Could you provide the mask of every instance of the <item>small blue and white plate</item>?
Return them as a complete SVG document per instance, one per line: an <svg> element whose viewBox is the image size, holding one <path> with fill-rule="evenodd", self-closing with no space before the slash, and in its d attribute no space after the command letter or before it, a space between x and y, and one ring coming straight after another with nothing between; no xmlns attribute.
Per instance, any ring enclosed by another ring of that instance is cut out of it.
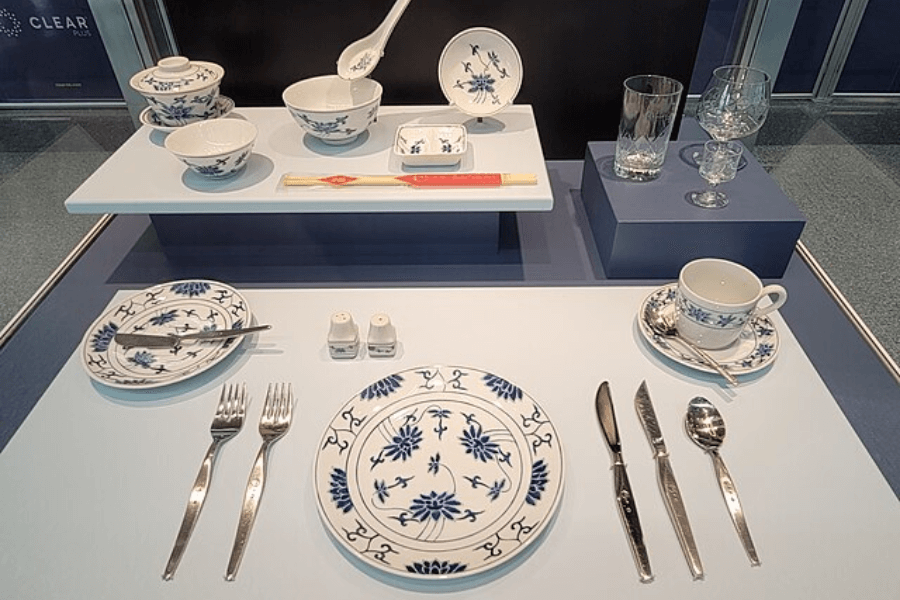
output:
<svg viewBox="0 0 900 600"><path fill-rule="evenodd" d="M517 386L496 375L464 367L430 366L398 372L369 385L344 405L325 430L315 459L314 478L319 513L331 534L350 555L383 572L414 579L435 581L466 577L503 565L533 545L550 523L560 503L564 478L563 454L557 430L537 402Z"/></svg>
<svg viewBox="0 0 900 600"><path fill-rule="evenodd" d="M439 62L438 73L441 89L450 103L471 116L482 117L496 114L512 103L519 91L523 75L521 58L514 44L500 32L489 28L477 27L461 31L448 42L442 52Z"/></svg>
<svg viewBox="0 0 900 600"><path fill-rule="evenodd" d="M172 132L184 126L174 126L165 124L155 112L152 106L148 106L140 113L139 118L141 123L161 132ZM216 119L224 117L231 113L235 107L235 102L227 96L219 95L212 109L212 113L207 119Z"/></svg>
<svg viewBox="0 0 900 600"><path fill-rule="evenodd" d="M772 320L767 316L755 317L746 325L737 341L724 348L706 351L710 356L734 375L745 375L764 369L773 363L777 356L780 345L778 332ZM638 312L637 319L640 333L652 348L667 357L682 365L696 370L716 374L715 370L708 366L680 344L672 341L655 333L646 321L644 316L648 307L665 307L676 304L677 283L670 283L654 290L643 302Z"/></svg>
<svg viewBox="0 0 900 600"><path fill-rule="evenodd" d="M112 306L91 325L83 339L80 351L83 366L90 377L101 384L120 389L151 389L180 382L206 371L226 358L240 345L240 338L186 341L172 348L155 348L127 347L117 344L113 338L118 332L167 335L171 333L182 334L208 330L239 329L250 324L252 319L250 308L245 298L230 286L210 280L184 280L161 284L142 291Z"/></svg>

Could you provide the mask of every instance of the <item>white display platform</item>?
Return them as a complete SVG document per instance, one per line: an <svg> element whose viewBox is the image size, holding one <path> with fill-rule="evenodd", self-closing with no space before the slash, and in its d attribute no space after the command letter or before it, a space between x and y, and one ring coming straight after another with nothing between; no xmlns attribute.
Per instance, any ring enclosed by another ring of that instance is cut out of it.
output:
<svg viewBox="0 0 900 600"><path fill-rule="evenodd" d="M559 597L685 600L834 599L895 600L900 597L900 504L779 314L773 317L781 336L780 355L771 367L730 390L713 375L697 374L660 357L639 337L634 313L652 287L594 288L243 290L259 322L271 323L274 329L244 343L226 364L172 388L140 393L117 391L92 383L73 355L0 456L0 479L6 483L0 502L0 589L4 598L23 600L55 598L132 599L364 598L389 599L422 598L425 591L445 591L446 597L533 600ZM352 563L329 537L317 514L311 467L325 428L346 401L366 386L397 371L436 364L471 366L501 375L534 396L558 430L566 463L565 490L557 519L531 554L508 569L445 585L437 581L409 583ZM294 427L273 447L266 490L236 583L223 581L246 480L260 441L256 428L267 383L291 381L297 400ZM209 437L208 429L222 384L246 382L252 397L244 430L222 448L208 501L174 580L160 579ZM686 436L681 423L689 399L705 395L721 409L729 431L721 453L736 484L763 566L752 569L737 537L715 480L711 461ZM705 581L692 581L658 489L652 452L632 406L640 381L647 381L706 572ZM613 497L611 460L594 412L594 395L601 381L609 379L625 457L656 581L640 584ZM390 314L402 346L396 359L330 360L325 343L330 314L347 309L363 325L376 311Z"/></svg>
<svg viewBox="0 0 900 600"><path fill-rule="evenodd" d="M207 179L189 170L163 147L166 134L143 126L64 202L70 213L127 213L150 214L194 213L275 213L502 212L551 210L554 201L531 105L512 106L480 123L452 107L418 106L382 106L377 121L360 138L347 146L331 146L303 133L284 107L260 108L237 108L228 118L244 118L259 126L258 140L244 173L222 181ZM486 172L535 173L538 185L491 188L423 189L403 187L339 188L328 187L277 189L283 174L325 175L398 174L428 172ZM469 147L459 166L437 168L407 167L391 152L397 127L406 123L435 124L467 124Z"/></svg>

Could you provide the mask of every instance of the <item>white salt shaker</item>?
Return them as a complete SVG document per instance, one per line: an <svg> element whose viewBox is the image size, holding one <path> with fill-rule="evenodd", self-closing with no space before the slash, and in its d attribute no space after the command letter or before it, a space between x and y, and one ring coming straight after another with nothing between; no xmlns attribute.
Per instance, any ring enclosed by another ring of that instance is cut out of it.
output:
<svg viewBox="0 0 900 600"><path fill-rule="evenodd" d="M396 330L388 315L381 313L372 316L370 322L367 340L367 349L370 356L377 358L385 358L395 356L397 349L397 339Z"/></svg>
<svg viewBox="0 0 900 600"><path fill-rule="evenodd" d="M351 359L356 357L359 351L360 342L359 333L359 327L354 321L350 313L341 311L333 314L331 320L328 336L328 347L330 355L334 359Z"/></svg>

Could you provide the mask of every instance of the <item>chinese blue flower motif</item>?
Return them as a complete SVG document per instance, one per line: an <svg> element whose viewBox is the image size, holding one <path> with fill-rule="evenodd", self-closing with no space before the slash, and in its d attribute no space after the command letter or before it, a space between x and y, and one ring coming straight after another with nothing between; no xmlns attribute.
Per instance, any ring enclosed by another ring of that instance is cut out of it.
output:
<svg viewBox="0 0 900 600"><path fill-rule="evenodd" d="M756 353L760 358L769 356L773 353L774 349L774 345L767 343L761 343L757 349Z"/></svg>
<svg viewBox="0 0 900 600"><path fill-rule="evenodd" d="M330 493L338 509L340 509L345 513L350 512L353 508L353 504L349 492L346 472L342 469L338 468L334 468L331 474Z"/></svg>
<svg viewBox="0 0 900 600"><path fill-rule="evenodd" d="M177 309L172 309L150 318L150 323L155 326L160 326L173 321L176 317L178 312Z"/></svg>
<svg viewBox="0 0 900 600"><path fill-rule="evenodd" d="M474 424L467 430L463 430L463 434L459 439L466 450L466 454L472 454L475 459L483 462L487 462L494 459L500 450L499 444L491 440L489 435L484 434L480 425Z"/></svg>
<svg viewBox="0 0 900 600"><path fill-rule="evenodd" d="M407 572L425 575L445 575L462 572L466 570L466 565L462 563L435 560L431 561L425 560L420 562L416 562L410 565L406 565Z"/></svg>
<svg viewBox="0 0 900 600"><path fill-rule="evenodd" d="M92 336L91 343L92 350L96 352L103 352L107 351L113 338L118 331L118 325L112 322L111 322L104 325Z"/></svg>
<svg viewBox="0 0 900 600"><path fill-rule="evenodd" d="M385 454L393 460L405 460L410 457L413 451L419 449L423 437L420 429L414 425L403 425L399 430L397 434L392 438L391 443L384 447Z"/></svg>
<svg viewBox="0 0 900 600"><path fill-rule="evenodd" d="M156 360L153 354L147 351L137 351L132 357L128 357L128 361L142 368L150 368L155 361Z"/></svg>
<svg viewBox="0 0 900 600"><path fill-rule="evenodd" d="M485 385L489 388L500 398L508 400L518 400L523 397L523 393L521 389L500 377L490 374L486 374L483 378Z"/></svg>
<svg viewBox="0 0 900 600"><path fill-rule="evenodd" d="M691 304L689 304L687 308L687 313L690 318L699 322L705 322L709 318L710 314L709 312L701 308Z"/></svg>
<svg viewBox="0 0 900 600"><path fill-rule="evenodd" d="M526 502L531 505L535 505L541 498L541 493L544 491L549 480L547 466L541 458L532 465L532 474L530 483L526 498Z"/></svg>
<svg viewBox="0 0 900 600"><path fill-rule="evenodd" d="M369 400L386 397L401 387L404 378L400 375L396 374L385 378L369 386L362 391L360 395L362 399Z"/></svg>
<svg viewBox="0 0 900 600"><path fill-rule="evenodd" d="M338 133L352 134L355 130L348 127L340 128L346 125L349 115L337 116L334 121L317 121L302 113L297 113L297 116L315 133L323 135L328 135Z"/></svg>
<svg viewBox="0 0 900 600"><path fill-rule="evenodd" d="M188 281L174 284L170 289L176 294L191 297L203 295L210 289L210 284L202 281Z"/></svg>
<svg viewBox="0 0 900 600"><path fill-rule="evenodd" d="M432 491L428 494L422 494L413 500L409 508L410 512L414 518L421 522L424 522L430 519L437 521L443 518L452 520L460 513L459 506L461 505L460 501L455 498L455 494L451 492L440 492Z"/></svg>
<svg viewBox="0 0 900 600"><path fill-rule="evenodd" d="M730 326L735 323L737 316L732 314L719 314L715 324L717 327L726 328Z"/></svg>
<svg viewBox="0 0 900 600"><path fill-rule="evenodd" d="M381 503L384 503L386 499L390 496L389 489L384 480L376 480L374 483L375 492L378 499Z"/></svg>
<svg viewBox="0 0 900 600"><path fill-rule="evenodd" d="M180 104L177 104L169 106L159 106L158 111L163 113L166 118L177 121L183 121L191 118L195 116L193 112L193 106Z"/></svg>

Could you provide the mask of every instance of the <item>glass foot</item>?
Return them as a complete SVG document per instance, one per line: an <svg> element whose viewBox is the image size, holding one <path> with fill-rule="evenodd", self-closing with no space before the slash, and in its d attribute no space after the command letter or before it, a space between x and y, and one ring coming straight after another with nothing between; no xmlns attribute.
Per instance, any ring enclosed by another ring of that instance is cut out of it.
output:
<svg viewBox="0 0 900 600"><path fill-rule="evenodd" d="M728 199L725 193L710 190L700 192L698 191L688 193L685 198L689 203L699 207L713 209L722 208L728 205Z"/></svg>

